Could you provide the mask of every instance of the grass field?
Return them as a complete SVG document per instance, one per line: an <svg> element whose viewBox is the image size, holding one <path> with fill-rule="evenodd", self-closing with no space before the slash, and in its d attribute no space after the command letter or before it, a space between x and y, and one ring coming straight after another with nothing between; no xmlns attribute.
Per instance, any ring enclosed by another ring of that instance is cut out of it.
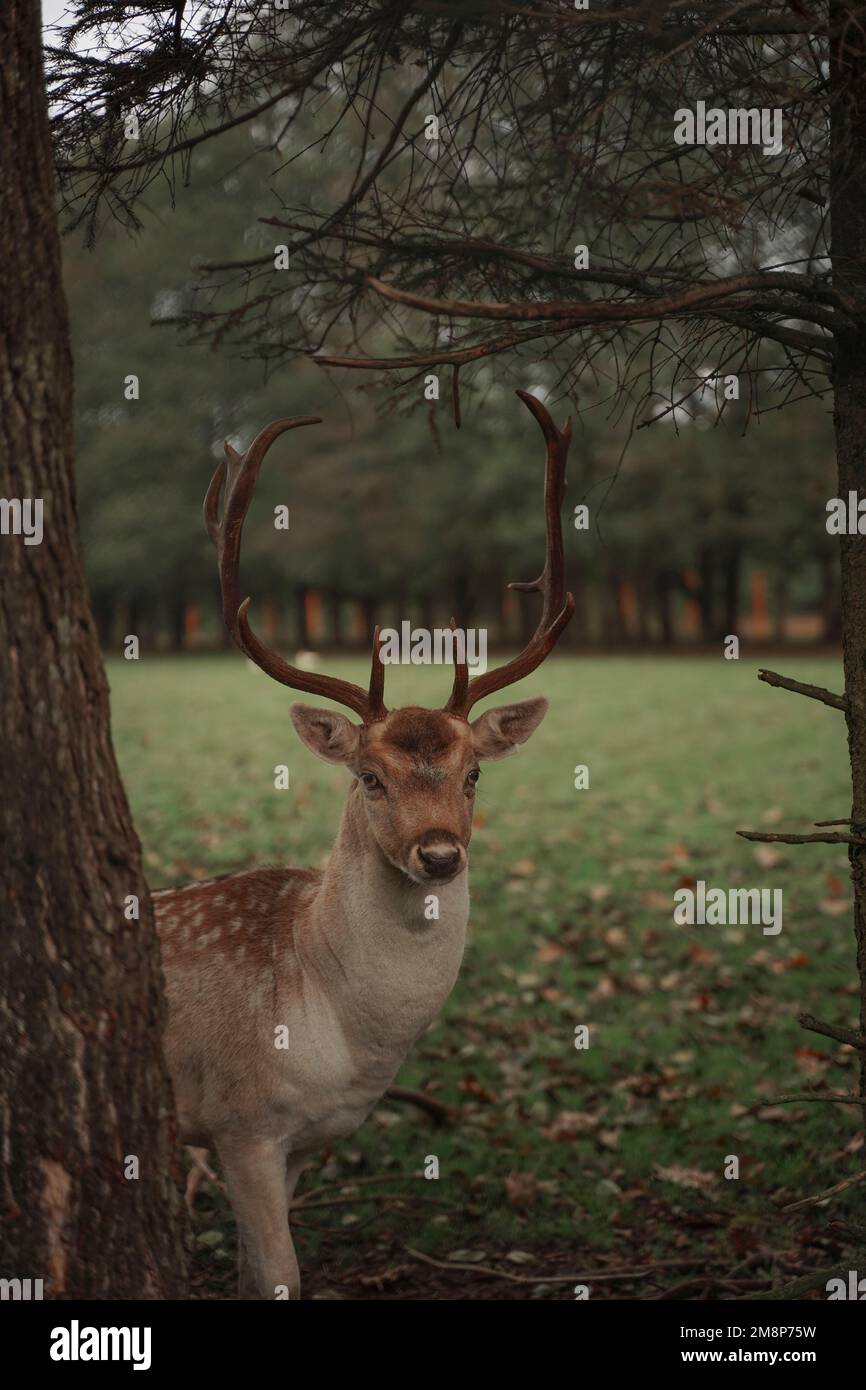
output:
<svg viewBox="0 0 866 1390"><path fill-rule="evenodd" d="M592 1296L731 1296L832 1261L845 1242L829 1222L855 1213L862 1187L823 1208L782 1215L779 1208L855 1173L863 1166L856 1106L766 1103L781 1093L852 1089L853 1052L798 1028L798 1008L849 1026L857 1015L847 859L843 846L756 846L736 838L736 828L807 831L814 820L846 816L849 803L844 723L835 711L758 683L756 659L602 658L553 660L514 694L550 696L549 717L519 757L486 767L482 779L471 859L472 919L463 973L443 1014L406 1063L399 1081L433 1091L454 1110L454 1126L437 1129L415 1108L386 1104L304 1178L300 1192L323 1186L342 1201L300 1218L297 1242L307 1295L346 1297L575 1297L564 1276L609 1271ZM320 863L329 849L349 775L315 760L296 740L286 712L292 697L234 655L116 662L110 666L115 740L153 888L262 862ZM763 936L760 925L680 927L673 923L673 892L696 878L714 886L783 888L784 926L779 936ZM200 1194L196 1221L205 1295L228 1285L233 1236L219 1192ZM389 673L389 703L442 704L449 673L408 668ZM787 657L784 672L838 690L842 673L833 660ZM366 662L328 662L333 672L364 683ZM439 1157L439 1182L417 1177L430 1153ZM290 766L291 790L273 789L277 763ZM576 764L589 766L590 789L574 790ZM574 1029L589 1024L590 1047L575 1050ZM740 1158L739 1180L723 1177L727 1155ZM615 1273L638 1262L651 1266L631 1279Z"/></svg>

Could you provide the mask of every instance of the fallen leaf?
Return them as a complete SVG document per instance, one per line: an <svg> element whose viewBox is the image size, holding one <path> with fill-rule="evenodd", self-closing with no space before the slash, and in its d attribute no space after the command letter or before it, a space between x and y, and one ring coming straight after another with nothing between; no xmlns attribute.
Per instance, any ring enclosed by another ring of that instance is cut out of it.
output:
<svg viewBox="0 0 866 1390"><path fill-rule="evenodd" d="M847 913L850 909L850 904L847 899L839 898L829 898L819 902L819 910L826 915L837 916Z"/></svg>
<svg viewBox="0 0 866 1390"><path fill-rule="evenodd" d="M509 866L509 874L513 877L531 877L536 872L536 866L533 860L527 858L515 861Z"/></svg>
<svg viewBox="0 0 866 1390"><path fill-rule="evenodd" d="M565 1110L559 1113L548 1128L542 1131L546 1138L557 1141L565 1141L572 1140L580 1134L590 1133L596 1130L599 1124L599 1119L591 1113L570 1111Z"/></svg>
<svg viewBox="0 0 866 1390"><path fill-rule="evenodd" d="M555 961L561 959L566 953L563 947L553 942L548 942L539 947L536 954L538 960L545 963Z"/></svg>
<svg viewBox="0 0 866 1390"><path fill-rule="evenodd" d="M458 1084L458 1089L485 1101L492 1102L496 1102L496 1096L480 1084L473 1074L466 1074Z"/></svg>
<svg viewBox="0 0 866 1390"><path fill-rule="evenodd" d="M683 867L689 862L690 856L688 849L684 844L677 842L667 848L667 858L660 862L659 869L663 871L667 871Z"/></svg>
<svg viewBox="0 0 866 1390"><path fill-rule="evenodd" d="M532 1172L510 1173L505 1180L505 1187L507 1196L510 1203L515 1209L522 1210L527 1209L534 1205L537 1196L538 1186L537 1179Z"/></svg>
<svg viewBox="0 0 866 1390"><path fill-rule="evenodd" d="M381 1290L385 1286L397 1282L411 1267L405 1264L400 1264L374 1274L358 1276L358 1282L365 1287L370 1287Z"/></svg>
<svg viewBox="0 0 866 1390"><path fill-rule="evenodd" d="M677 1165L663 1166L655 1163L654 1170L659 1178L676 1186L684 1188L701 1190L713 1185L717 1180L717 1174L694 1168Z"/></svg>
<svg viewBox="0 0 866 1390"><path fill-rule="evenodd" d="M763 845L759 844L754 848L753 853L755 859L762 868L771 869L781 864L784 860L784 855L770 845Z"/></svg>

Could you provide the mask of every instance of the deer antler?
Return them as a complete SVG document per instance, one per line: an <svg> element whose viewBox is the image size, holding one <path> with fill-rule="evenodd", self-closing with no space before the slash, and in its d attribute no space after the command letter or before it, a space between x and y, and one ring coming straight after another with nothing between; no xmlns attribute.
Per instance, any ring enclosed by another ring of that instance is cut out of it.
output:
<svg viewBox="0 0 866 1390"><path fill-rule="evenodd" d="M546 555L543 569L538 579L530 582L513 582L508 585L510 589L544 594L542 612L535 633L521 653L501 667L488 671L469 682L466 662L456 662L452 692L445 710L465 718L478 700L526 677L543 662L572 616L575 606L572 594L564 592L564 554L560 512L565 490L565 469L571 437L571 420L560 432L545 406L530 393L518 390L517 394L538 422L547 444L545 479Z"/></svg>
<svg viewBox="0 0 866 1390"><path fill-rule="evenodd" d="M261 642L252 630L247 616L251 598L240 601L239 570L242 530L254 493L261 464L273 441L287 430L321 422L320 417L290 417L273 422L260 431L242 456L226 441L224 445L225 458L216 469L207 492L203 509L207 531L217 551L224 618L228 629L237 646L258 666L274 679L291 688L329 698L353 710L366 725L384 717L387 712L383 703L384 667L380 658L379 628L374 633L371 678L368 692L350 682L293 667ZM223 517L219 519L219 499L224 486Z"/></svg>

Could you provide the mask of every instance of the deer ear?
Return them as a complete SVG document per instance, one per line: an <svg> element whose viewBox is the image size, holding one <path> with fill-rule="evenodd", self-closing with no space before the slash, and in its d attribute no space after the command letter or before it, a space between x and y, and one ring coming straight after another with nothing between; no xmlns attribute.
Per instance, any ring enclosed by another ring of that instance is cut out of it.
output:
<svg viewBox="0 0 866 1390"><path fill-rule="evenodd" d="M317 756L326 761L341 764L350 764L356 756L359 739L359 727L351 723L345 716L338 712L295 703L290 708L290 716L296 731L304 744Z"/></svg>
<svg viewBox="0 0 866 1390"><path fill-rule="evenodd" d="M471 723L475 751L478 758L492 760L501 759L516 751L519 746L526 742L544 718L548 708L548 701L543 697L537 697L486 711Z"/></svg>

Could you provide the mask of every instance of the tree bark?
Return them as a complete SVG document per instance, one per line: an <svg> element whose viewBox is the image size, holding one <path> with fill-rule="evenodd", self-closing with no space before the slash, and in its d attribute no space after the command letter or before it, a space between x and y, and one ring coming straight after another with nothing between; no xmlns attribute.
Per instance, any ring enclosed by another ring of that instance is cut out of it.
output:
<svg viewBox="0 0 866 1390"><path fill-rule="evenodd" d="M186 599L182 595L172 599L170 612L171 616L170 643L172 651L176 653L182 652L186 644Z"/></svg>
<svg viewBox="0 0 866 1390"><path fill-rule="evenodd" d="M777 573L773 586L773 628L774 640L780 645L785 644L789 605L790 587L788 573Z"/></svg>
<svg viewBox="0 0 866 1390"><path fill-rule="evenodd" d="M827 642L838 642L841 637L841 617L838 590L838 566L829 556L822 556L820 562L821 584L821 608L823 621L822 632L823 640Z"/></svg>
<svg viewBox="0 0 866 1390"><path fill-rule="evenodd" d="M0 1214L3 1275L43 1279L46 1298L157 1298L182 1296L186 1285L182 1214L172 1096L161 1053L163 1002L159 955L139 848L114 758L109 729L108 693L80 560L73 472L72 370L56 221L38 0L7 0L0 11L0 113L6 138L0 147L0 257L4 314L0 346L0 497L43 499L43 542L26 546L23 535L1 535L0 674L4 789L0 804L3 880L0 907ZM133 894L140 902L140 919L125 920L125 901Z"/></svg>
<svg viewBox="0 0 866 1390"><path fill-rule="evenodd" d="M831 6L831 23L835 32L831 47L831 165L832 251L834 286L856 308L856 324L837 333L837 353L834 374L834 410L839 496L846 500L850 489L866 497L866 268L862 262L866 239L866 37L861 25L840 5ZM852 821L855 829L866 824L866 536L841 536L842 630L848 741L852 783ZM854 929L859 987L860 1032L866 1032L866 847L851 844L849 851L854 897ZM861 1052L859 1093L866 1098L866 1052Z"/></svg>
<svg viewBox="0 0 866 1390"><path fill-rule="evenodd" d="M340 651L343 647L342 617L343 597L342 592L338 590L332 590L330 594L330 623L331 643L335 651Z"/></svg>
<svg viewBox="0 0 866 1390"><path fill-rule="evenodd" d="M741 549L738 543L732 543L726 550L723 566L723 621L724 631L720 636L738 633L740 587L741 577Z"/></svg>
<svg viewBox="0 0 866 1390"><path fill-rule="evenodd" d="M666 646L672 646L674 639L674 629L672 605L672 591L674 587L674 580L669 571L660 571L656 578L655 585L655 599L660 631L660 641Z"/></svg>
<svg viewBox="0 0 866 1390"><path fill-rule="evenodd" d="M295 605L296 639L299 650L308 650L312 645L312 640L309 628L307 609L307 585L296 585L294 592Z"/></svg>

